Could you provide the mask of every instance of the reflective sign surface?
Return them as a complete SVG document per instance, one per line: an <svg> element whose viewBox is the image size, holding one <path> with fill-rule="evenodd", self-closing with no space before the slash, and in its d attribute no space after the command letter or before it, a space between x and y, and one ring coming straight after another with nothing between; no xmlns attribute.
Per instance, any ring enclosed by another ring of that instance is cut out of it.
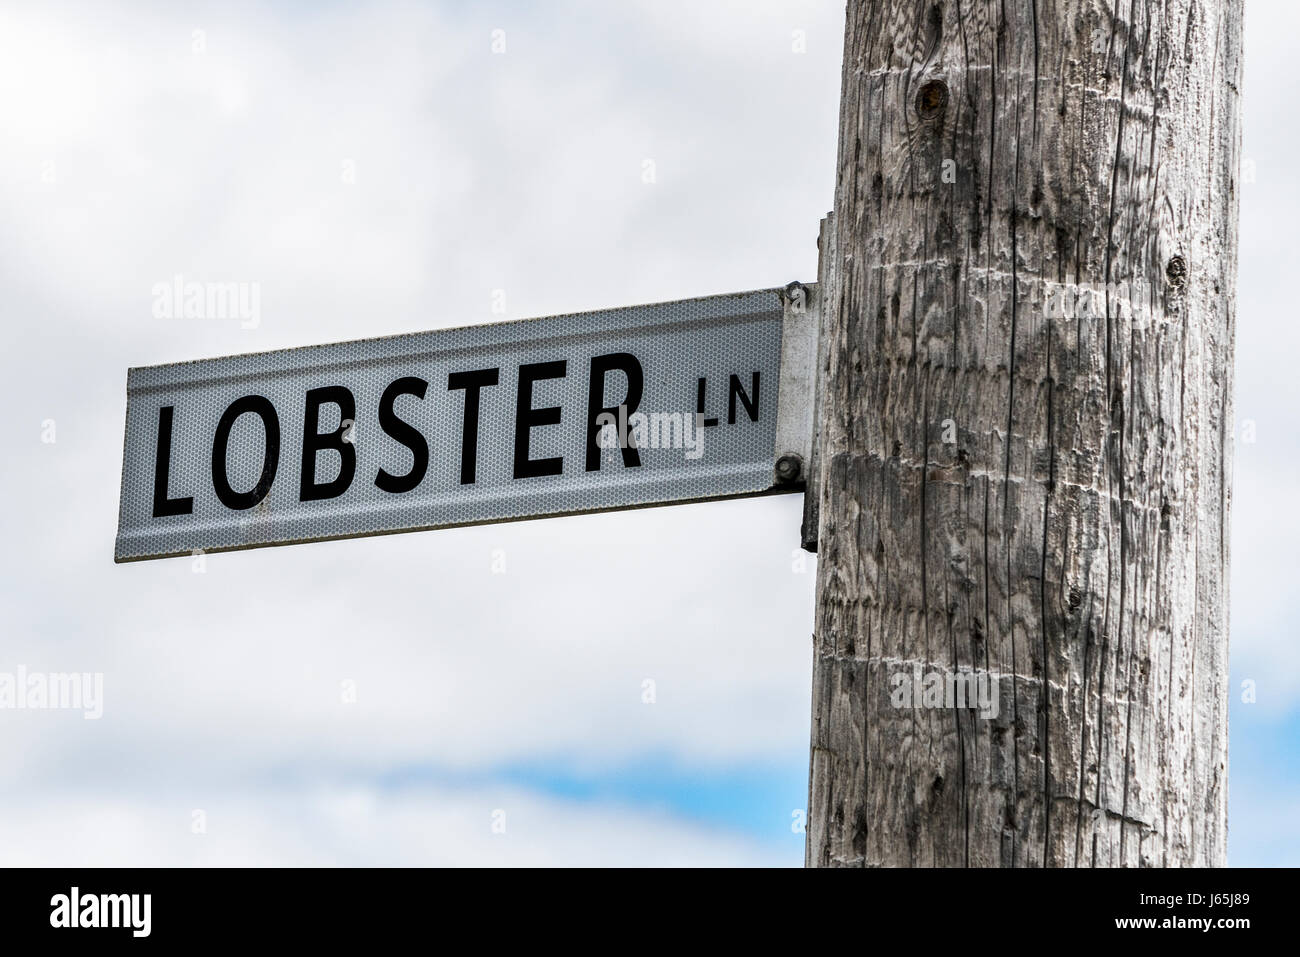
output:
<svg viewBox="0 0 1300 957"><path fill-rule="evenodd" d="M772 290L130 369L116 561L121 561L584 512L760 493L772 487L783 324L781 294Z"/></svg>

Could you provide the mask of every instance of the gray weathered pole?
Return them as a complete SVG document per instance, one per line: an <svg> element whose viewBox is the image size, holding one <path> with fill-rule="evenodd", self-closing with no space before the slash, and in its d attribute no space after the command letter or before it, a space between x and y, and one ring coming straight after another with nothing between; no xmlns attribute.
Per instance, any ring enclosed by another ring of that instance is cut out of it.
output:
<svg viewBox="0 0 1300 957"><path fill-rule="evenodd" d="M849 0L847 16L835 213L823 241L825 314L816 470L820 516L807 862L814 865L1067 866L1223 864L1226 846L1228 655L1228 551L1242 0ZM991 674L997 707L970 708L955 696Z"/></svg>

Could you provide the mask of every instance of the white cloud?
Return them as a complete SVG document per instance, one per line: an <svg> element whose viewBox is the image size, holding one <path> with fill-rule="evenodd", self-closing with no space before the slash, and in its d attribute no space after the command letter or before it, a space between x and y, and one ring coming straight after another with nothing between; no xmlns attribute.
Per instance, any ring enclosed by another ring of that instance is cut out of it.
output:
<svg viewBox="0 0 1300 957"><path fill-rule="evenodd" d="M553 800L515 789L462 790L423 788L389 792L364 789L187 793L160 800L157 794L87 798L60 797L29 803L0 802L0 865L7 867L217 866L763 866L791 864L791 856L733 835L650 812Z"/></svg>

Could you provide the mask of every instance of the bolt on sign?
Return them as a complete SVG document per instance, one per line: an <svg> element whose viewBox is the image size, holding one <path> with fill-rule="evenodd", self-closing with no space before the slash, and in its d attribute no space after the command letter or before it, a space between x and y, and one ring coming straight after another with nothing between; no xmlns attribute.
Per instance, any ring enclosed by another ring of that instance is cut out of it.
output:
<svg viewBox="0 0 1300 957"><path fill-rule="evenodd" d="M129 369L116 562L267 546L800 490L802 464L809 457L812 428L812 386L818 317L815 285L789 287L704 298Z"/></svg>

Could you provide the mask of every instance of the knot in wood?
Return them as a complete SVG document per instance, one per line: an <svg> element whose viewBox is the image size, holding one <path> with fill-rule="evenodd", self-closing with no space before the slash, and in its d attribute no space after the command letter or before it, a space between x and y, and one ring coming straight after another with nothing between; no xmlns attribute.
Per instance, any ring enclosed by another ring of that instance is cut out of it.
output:
<svg viewBox="0 0 1300 957"><path fill-rule="evenodd" d="M932 122L941 118L945 113L949 97L948 86L941 80L931 80L922 85L917 95L915 104L917 113L923 121Z"/></svg>
<svg viewBox="0 0 1300 957"><path fill-rule="evenodd" d="M1176 255L1169 260L1166 270L1166 276L1170 284L1176 288L1180 288L1185 284L1187 273L1187 265L1185 259L1180 255Z"/></svg>

